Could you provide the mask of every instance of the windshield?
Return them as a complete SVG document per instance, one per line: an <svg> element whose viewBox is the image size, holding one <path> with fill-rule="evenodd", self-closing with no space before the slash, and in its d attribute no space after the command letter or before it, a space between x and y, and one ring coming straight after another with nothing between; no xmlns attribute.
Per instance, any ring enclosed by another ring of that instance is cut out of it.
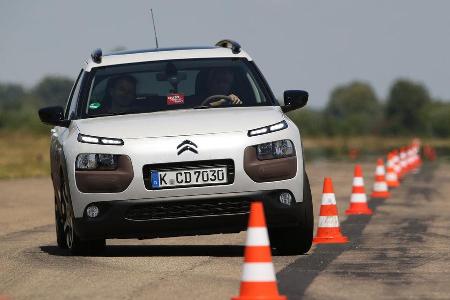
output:
<svg viewBox="0 0 450 300"><path fill-rule="evenodd" d="M246 59L221 58L219 59L197 59L162 61L110 66L94 69L88 99L83 109L83 114L88 117L107 115L141 113L180 109L249 106L262 106L273 105L258 72Z"/></svg>

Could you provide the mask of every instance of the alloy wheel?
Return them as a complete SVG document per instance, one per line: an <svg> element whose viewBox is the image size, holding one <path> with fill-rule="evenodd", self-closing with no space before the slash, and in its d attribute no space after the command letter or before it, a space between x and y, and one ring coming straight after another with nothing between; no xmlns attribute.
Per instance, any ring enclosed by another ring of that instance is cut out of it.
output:
<svg viewBox="0 0 450 300"><path fill-rule="evenodd" d="M67 189L67 186L63 180L61 190L62 207L62 211L64 222L64 232L65 234L67 247L72 250L74 237L73 236L73 223L72 212L69 201L69 193Z"/></svg>

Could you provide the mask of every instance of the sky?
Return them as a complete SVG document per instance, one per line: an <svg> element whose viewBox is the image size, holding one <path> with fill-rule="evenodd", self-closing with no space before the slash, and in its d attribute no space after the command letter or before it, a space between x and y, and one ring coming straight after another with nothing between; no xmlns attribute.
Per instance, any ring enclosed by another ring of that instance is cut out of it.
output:
<svg viewBox="0 0 450 300"><path fill-rule="evenodd" d="M236 39L255 61L265 76L277 97L281 97L285 89L304 89L310 93L309 106L319 108L325 106L334 87L356 80L371 83L380 99L385 99L393 81L398 78L407 78L425 84L433 97L450 101L450 1L424 0L335 0L285 1L281 0L181 1L94 1L82 0L74 1L42 0L38 1L0 0L0 82L18 83L31 87L46 75L62 75L74 78L93 49L101 47L106 52L121 47L128 49L151 48L155 47L150 12L150 7L154 10L160 47L211 45L224 38Z"/></svg>

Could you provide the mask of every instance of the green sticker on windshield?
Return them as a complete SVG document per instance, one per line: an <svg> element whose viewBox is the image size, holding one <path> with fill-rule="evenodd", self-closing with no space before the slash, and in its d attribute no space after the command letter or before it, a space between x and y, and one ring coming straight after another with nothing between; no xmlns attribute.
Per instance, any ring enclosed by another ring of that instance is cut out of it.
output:
<svg viewBox="0 0 450 300"><path fill-rule="evenodd" d="M89 109L97 109L102 105L98 102L94 102L89 105Z"/></svg>

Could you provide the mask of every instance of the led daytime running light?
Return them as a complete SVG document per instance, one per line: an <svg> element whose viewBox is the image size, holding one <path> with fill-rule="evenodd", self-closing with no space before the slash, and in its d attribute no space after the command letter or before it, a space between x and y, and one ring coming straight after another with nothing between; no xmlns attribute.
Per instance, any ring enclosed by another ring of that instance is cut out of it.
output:
<svg viewBox="0 0 450 300"><path fill-rule="evenodd" d="M284 121L282 121L278 123L263 127L251 130L248 131L248 136L255 136L265 134L282 130L287 128L288 126L287 122L283 120Z"/></svg>
<svg viewBox="0 0 450 300"><path fill-rule="evenodd" d="M103 145L123 145L124 143L122 139L110 138L98 137L79 134L78 137L78 141L82 143L98 144Z"/></svg>

